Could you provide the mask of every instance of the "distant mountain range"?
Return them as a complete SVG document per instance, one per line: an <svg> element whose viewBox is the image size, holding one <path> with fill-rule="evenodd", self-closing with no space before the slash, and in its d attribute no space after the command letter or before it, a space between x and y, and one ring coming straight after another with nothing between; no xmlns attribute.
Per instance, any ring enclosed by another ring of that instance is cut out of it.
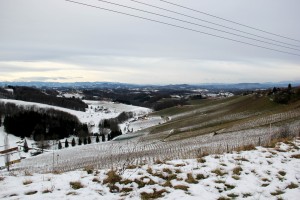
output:
<svg viewBox="0 0 300 200"><path fill-rule="evenodd" d="M225 83L214 83L192 84L179 84L161 85L133 84L113 82L70 82L66 83L58 82L0 82L0 86L24 86L42 88L65 88L88 89L99 88L112 89L122 88L131 89L136 89L134 88L141 89L156 89L154 88L163 89L188 90L195 89L224 89L228 90L229 89L242 90L264 89L276 87L286 87L290 83L294 86L300 86L300 81L292 81L290 82L286 81L282 82L252 83L235 83L231 84Z"/></svg>

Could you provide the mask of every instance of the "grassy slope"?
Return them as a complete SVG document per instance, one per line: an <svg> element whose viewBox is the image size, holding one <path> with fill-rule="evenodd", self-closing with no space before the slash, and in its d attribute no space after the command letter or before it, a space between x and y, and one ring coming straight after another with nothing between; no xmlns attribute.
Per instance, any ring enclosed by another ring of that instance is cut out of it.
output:
<svg viewBox="0 0 300 200"><path fill-rule="evenodd" d="M279 113L289 112L293 111L300 112L300 100L294 102L288 105L278 104L271 101L267 96L251 95L245 96L237 96L229 98L213 100L212 99L192 101L191 105L180 107L175 107L167 109L154 113L156 115L169 116L173 119L166 123L151 129L150 133L166 140L173 140L186 138L203 134L214 133L221 133L228 132L240 125L244 129L250 128L248 122L253 122L251 128L255 127L267 126L270 124L266 122L273 114L273 116ZM280 119L272 123L274 124L279 123L284 123L290 120L299 119L299 117L288 117L288 119Z"/></svg>

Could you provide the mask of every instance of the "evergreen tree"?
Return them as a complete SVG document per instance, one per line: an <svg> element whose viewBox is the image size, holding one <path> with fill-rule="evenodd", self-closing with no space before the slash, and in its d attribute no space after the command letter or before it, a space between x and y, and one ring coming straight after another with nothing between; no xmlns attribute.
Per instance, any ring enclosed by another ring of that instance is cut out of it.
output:
<svg viewBox="0 0 300 200"><path fill-rule="evenodd" d="M288 87L288 92L291 92L292 88L291 84L289 82Z"/></svg>
<svg viewBox="0 0 300 200"><path fill-rule="evenodd" d="M78 140L78 145L82 145L82 141L80 137Z"/></svg>
<svg viewBox="0 0 300 200"><path fill-rule="evenodd" d="M88 144L87 143L87 139L85 137L83 141L84 145Z"/></svg>
<svg viewBox="0 0 300 200"><path fill-rule="evenodd" d="M71 144L73 146L75 146L76 145L75 138L73 138Z"/></svg>
<svg viewBox="0 0 300 200"><path fill-rule="evenodd" d="M60 141L59 141L58 145L58 149L62 149L62 145Z"/></svg>
<svg viewBox="0 0 300 200"><path fill-rule="evenodd" d="M24 148L24 152L27 153L29 149L26 139L25 139L23 147Z"/></svg>
<svg viewBox="0 0 300 200"><path fill-rule="evenodd" d="M99 137L97 134L96 139L96 143L99 143L100 142Z"/></svg>
<svg viewBox="0 0 300 200"><path fill-rule="evenodd" d="M111 134L108 134L108 136L107 140L110 141L111 139Z"/></svg>
<svg viewBox="0 0 300 200"><path fill-rule="evenodd" d="M66 138L65 143L65 148L68 148L69 146L68 140Z"/></svg>
<svg viewBox="0 0 300 200"><path fill-rule="evenodd" d="M87 142L89 144L91 144L91 139L92 138L88 137Z"/></svg>
<svg viewBox="0 0 300 200"><path fill-rule="evenodd" d="M105 142L105 136L106 135L102 134L102 142Z"/></svg>

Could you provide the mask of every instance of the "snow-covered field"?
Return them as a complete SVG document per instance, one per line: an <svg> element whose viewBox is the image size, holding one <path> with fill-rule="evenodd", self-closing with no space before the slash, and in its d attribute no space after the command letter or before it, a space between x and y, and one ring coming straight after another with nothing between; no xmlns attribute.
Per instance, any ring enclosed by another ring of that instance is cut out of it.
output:
<svg viewBox="0 0 300 200"><path fill-rule="evenodd" d="M282 199L295 200L299 199L300 191L299 187L300 181L300 140L295 140L291 142L278 143L275 148L271 148L257 147L256 150L211 155L197 159L162 161L158 161L152 165L147 164L136 166L131 166L124 169L118 169L115 174L108 169L99 170L93 169L89 175L86 170L74 171L58 174L31 174L25 171L14 171L9 173L4 171L0 172L0 199L77 199L105 199L109 200L118 199L149 199L153 198L168 199L203 199L207 200L226 199L259 199L263 200Z"/></svg>

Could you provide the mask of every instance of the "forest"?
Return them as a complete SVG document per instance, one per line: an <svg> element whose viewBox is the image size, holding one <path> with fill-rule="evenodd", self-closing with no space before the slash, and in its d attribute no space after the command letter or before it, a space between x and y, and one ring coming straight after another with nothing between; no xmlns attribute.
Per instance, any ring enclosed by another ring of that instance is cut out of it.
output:
<svg viewBox="0 0 300 200"><path fill-rule="evenodd" d="M83 124L79 122L78 118L68 113L51 109L47 109L37 108L33 106L28 108L19 107L13 104L8 104L0 103L0 115L4 119L3 124L6 132L22 138L26 137L30 137L37 141L44 140L57 139L61 139L67 137L71 135L88 135L88 130L87 125Z"/></svg>
<svg viewBox="0 0 300 200"><path fill-rule="evenodd" d="M56 106L67 108L80 111L86 111L84 110L88 107L82 100L75 98L71 98L57 97L57 92L56 94L54 90L48 90L42 91L42 90L30 87L18 86L10 86L7 88L13 89L14 92L9 97L13 99L31 102L41 103ZM2 93L7 95L6 93L2 92Z"/></svg>

